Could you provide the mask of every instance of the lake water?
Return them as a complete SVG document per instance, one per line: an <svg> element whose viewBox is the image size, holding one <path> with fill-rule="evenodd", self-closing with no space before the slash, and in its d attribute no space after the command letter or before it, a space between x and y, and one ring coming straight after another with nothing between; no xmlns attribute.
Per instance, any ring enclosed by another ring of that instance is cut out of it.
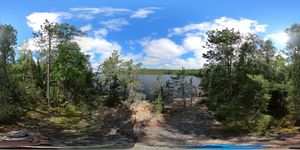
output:
<svg viewBox="0 0 300 150"><path fill-rule="evenodd" d="M147 99L152 99L153 97L150 90L152 86L156 83L157 76L159 76L160 75L146 74L141 74L143 75L138 75L138 78L140 82L143 86L141 90L146 96ZM192 78L192 80L193 86L198 87L201 82L201 78L200 78L193 76L187 76L186 78L186 82L189 83L190 83L190 78ZM161 76L160 74L163 83L165 84L168 80L171 80L171 77L175 75L169 74L162 74ZM176 98L176 94L174 94L175 96Z"/></svg>

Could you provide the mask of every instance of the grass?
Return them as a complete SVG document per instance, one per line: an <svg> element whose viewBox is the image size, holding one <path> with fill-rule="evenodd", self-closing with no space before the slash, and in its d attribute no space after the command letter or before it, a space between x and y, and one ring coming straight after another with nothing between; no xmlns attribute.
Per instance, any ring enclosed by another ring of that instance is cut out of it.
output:
<svg viewBox="0 0 300 150"><path fill-rule="evenodd" d="M63 129L64 130L72 130L78 132L83 132L88 131L90 127L99 125L99 120L97 120L98 118L94 116L94 115L98 114L95 112L91 112L87 113L85 110L78 108L71 112L67 111L63 108L53 108L49 109L47 108L39 107L34 110L27 112L27 113L23 120L19 124L24 126L24 127L28 126L37 125L50 127Z"/></svg>

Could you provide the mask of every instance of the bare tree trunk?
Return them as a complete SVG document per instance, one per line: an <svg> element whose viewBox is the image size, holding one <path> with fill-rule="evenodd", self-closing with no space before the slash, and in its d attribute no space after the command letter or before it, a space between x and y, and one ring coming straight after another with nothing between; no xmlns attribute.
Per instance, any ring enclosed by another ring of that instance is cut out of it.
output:
<svg viewBox="0 0 300 150"><path fill-rule="evenodd" d="M2 88L3 93L2 97L3 101L3 108L4 112L7 112L8 105L7 104L8 85L7 83L8 79L6 78L8 78L7 73L7 59L6 61L7 57L7 52L5 48L3 52L2 50L2 71L3 75L2 78L3 76L2 83L1 82L2 86L3 90Z"/></svg>
<svg viewBox="0 0 300 150"><path fill-rule="evenodd" d="M193 91L192 78L190 78L190 95L191 107L193 104L193 93L192 95Z"/></svg>
<svg viewBox="0 0 300 150"><path fill-rule="evenodd" d="M57 90L56 95L57 93L57 99L59 99L60 93L60 78L58 78L57 81Z"/></svg>
<svg viewBox="0 0 300 150"><path fill-rule="evenodd" d="M186 107L186 103L185 94L185 86L183 82L182 87L182 95L184 103L184 107Z"/></svg>
<svg viewBox="0 0 300 150"><path fill-rule="evenodd" d="M50 104L50 82L51 82L50 80L51 76L50 78L51 67L50 69L51 65L51 35L48 35L48 44L49 44L47 55L47 93L46 97L47 95L47 100L48 106L52 106Z"/></svg>

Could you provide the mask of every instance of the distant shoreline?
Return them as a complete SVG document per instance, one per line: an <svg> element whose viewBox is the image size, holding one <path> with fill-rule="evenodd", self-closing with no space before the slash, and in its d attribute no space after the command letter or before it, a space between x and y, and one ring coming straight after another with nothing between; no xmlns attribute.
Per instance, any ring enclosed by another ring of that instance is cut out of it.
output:
<svg viewBox="0 0 300 150"><path fill-rule="evenodd" d="M182 73L182 70L180 69L176 70L170 69L150 69L144 68L139 70L138 69L137 74L154 74L152 75L161 74L166 74L170 75L171 74L178 74ZM190 75L200 77L202 76L202 69L184 69L184 75Z"/></svg>

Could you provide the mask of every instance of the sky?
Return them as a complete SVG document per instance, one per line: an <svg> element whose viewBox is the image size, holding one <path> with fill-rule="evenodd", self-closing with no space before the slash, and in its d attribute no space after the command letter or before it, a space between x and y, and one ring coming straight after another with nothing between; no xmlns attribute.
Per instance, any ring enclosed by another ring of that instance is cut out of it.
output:
<svg viewBox="0 0 300 150"><path fill-rule="evenodd" d="M201 56L208 50L203 47L206 41L206 32L210 30L217 29L233 28L244 34L250 33L254 33L260 36L264 39L271 39L279 51L284 49L287 38L284 30L294 23L300 23L300 1L296 0L228 0L225 1L219 0L123 0L23 0L2 0L0 7L0 24L10 24L16 28L18 32L18 48L25 46L33 51L39 50L34 43L33 33L39 30L41 24L47 19L51 22L58 23L68 23L75 26L86 34L81 37L75 37L75 40L79 45L83 53L91 56L90 61L94 69L100 64L115 50L120 51L122 58L126 60L132 59L137 63L142 63L145 68L154 68L177 69L182 67L186 68L195 69L202 67L206 60Z"/></svg>

